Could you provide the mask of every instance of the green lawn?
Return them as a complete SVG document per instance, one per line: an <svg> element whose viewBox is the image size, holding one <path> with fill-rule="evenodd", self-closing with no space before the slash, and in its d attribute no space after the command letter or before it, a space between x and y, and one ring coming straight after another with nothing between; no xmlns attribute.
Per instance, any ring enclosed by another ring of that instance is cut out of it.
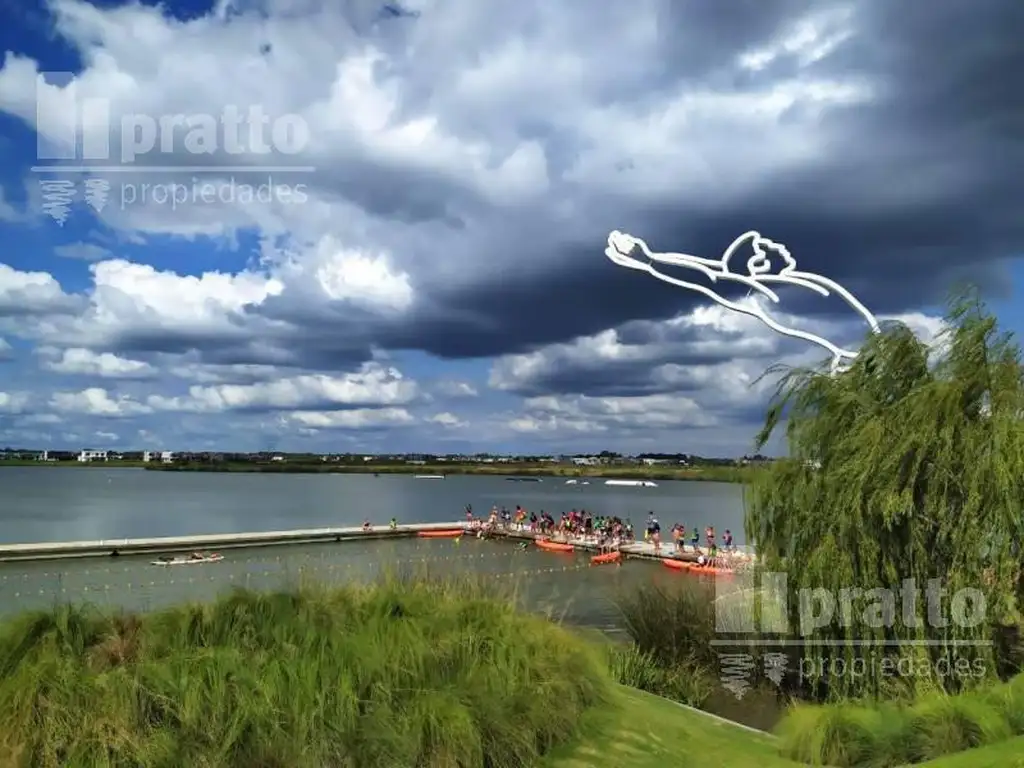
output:
<svg viewBox="0 0 1024 768"><path fill-rule="evenodd" d="M796 768L798 764L778 756L771 740L707 716L692 712L667 701L633 689L621 688L613 711L594 716L588 727L589 736L576 746L554 752L540 764L545 768L582 768L614 766L618 768L662 768L692 760L697 764L719 768Z"/></svg>
<svg viewBox="0 0 1024 768"><path fill-rule="evenodd" d="M588 736L574 747L557 750L541 762L542 768L663 768L693 759L696 764L717 768L797 768L800 764L780 757L771 739L680 707L667 701L630 688L620 688L613 709L593 716L587 726ZM914 768L1024 768L1024 736L998 744L964 752L920 764Z"/></svg>
<svg viewBox="0 0 1024 768"><path fill-rule="evenodd" d="M982 748L970 750L921 764L918 768L1024 768L1024 737L1017 737L1007 741Z"/></svg>

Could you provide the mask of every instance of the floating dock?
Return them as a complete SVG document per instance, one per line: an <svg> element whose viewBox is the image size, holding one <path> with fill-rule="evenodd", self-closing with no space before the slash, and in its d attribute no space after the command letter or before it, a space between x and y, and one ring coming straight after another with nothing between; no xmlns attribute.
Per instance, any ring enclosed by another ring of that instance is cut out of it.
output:
<svg viewBox="0 0 1024 768"><path fill-rule="evenodd" d="M653 543L646 541L639 541L628 544L619 545L618 549L625 557L629 557L652 560L673 559L680 560L684 562L696 563L698 559L698 554L692 551L677 553L674 544L662 542L660 551L656 551ZM534 540L548 536L526 530L508 529L500 529L488 535L498 538L525 540ZM581 540L575 538L566 542L572 544L576 551L588 551L598 553L599 548L595 540ZM744 548L737 548L736 554L744 559L752 559L751 553ZM558 538L554 537L553 541L562 541Z"/></svg>
<svg viewBox="0 0 1024 768"><path fill-rule="evenodd" d="M388 526L375 526L366 530L361 526L277 531L196 535L184 536L83 541L27 543L0 543L0 562L23 561L179 552L213 549L217 550L290 544L384 539L416 536L421 532L463 529L467 526L462 522L447 522L400 525L393 529Z"/></svg>
<svg viewBox="0 0 1024 768"><path fill-rule="evenodd" d="M31 561L143 554L165 554L206 550L219 550L299 544L375 540L410 537L429 532L463 530L469 535L477 535L463 522L402 524L393 529L389 526L320 528L283 531L252 532L109 540L0 544L0 562ZM656 552L653 543L640 541L618 547L624 556L652 560L669 558L692 562L697 561L697 554L692 552L676 553L672 543L663 543L660 552ZM486 535L492 539L531 540L548 537L526 530L500 528ZM598 553L599 548L595 540L574 539L569 541L577 551ZM740 554L750 558L750 553L740 550Z"/></svg>

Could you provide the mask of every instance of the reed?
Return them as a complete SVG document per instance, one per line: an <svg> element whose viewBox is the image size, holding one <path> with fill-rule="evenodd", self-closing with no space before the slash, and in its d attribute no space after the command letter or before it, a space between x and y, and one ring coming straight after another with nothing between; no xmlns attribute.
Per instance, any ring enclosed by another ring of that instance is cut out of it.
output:
<svg viewBox="0 0 1024 768"><path fill-rule="evenodd" d="M923 762L977 747L1001 743L1024 733L1024 674L1010 681L956 695L936 691L906 703L862 701L817 705L795 705L776 728L782 756L810 765L826 765L838 768L889 768Z"/></svg>
<svg viewBox="0 0 1024 768"><path fill-rule="evenodd" d="M70 765L233 768L293 768L297 766L525 766L576 735L582 713L609 700L611 684L600 650L550 621L518 611L513 600L497 599L487 588L461 579L457 584L414 578L389 577L376 584L329 589L306 585L280 593L234 592L211 604L190 604L150 614L106 614L78 605L18 617L0 629L0 764L51 767Z"/></svg>

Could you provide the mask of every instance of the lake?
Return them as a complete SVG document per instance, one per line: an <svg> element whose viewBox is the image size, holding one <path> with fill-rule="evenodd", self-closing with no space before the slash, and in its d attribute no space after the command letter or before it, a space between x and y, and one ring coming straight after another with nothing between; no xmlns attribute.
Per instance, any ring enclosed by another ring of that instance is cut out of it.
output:
<svg viewBox="0 0 1024 768"><path fill-rule="evenodd" d="M460 521L466 503L482 514L494 504L560 513L574 507L641 520L653 510L666 528L675 522L730 530L743 542L742 486L731 484L667 481L654 488L605 487L599 478L587 486L566 485L563 478L521 484L492 476L461 476L440 480L418 480L410 476L196 473L96 468L0 467L0 539L7 542L107 539L357 525L367 518L382 526L393 516L406 523ZM616 604L618 596L650 582L712 592L707 582L648 561L628 560L621 566L590 566L590 553L550 553L504 541L411 539L295 545L226 550L224 561L208 565L169 567L152 565L153 555L0 563L0 616L70 602L133 610L150 610L186 601L211 599L233 587L275 589L309 582L325 584L366 581L388 573L449 577L467 575L512 586L525 606L569 623L623 636L622 621ZM774 699L747 698L740 702L726 694L711 709L756 727L769 727L779 715Z"/></svg>
<svg viewBox="0 0 1024 768"><path fill-rule="evenodd" d="M455 476L442 480L428 480L399 475L214 473L169 472L119 468L66 468L44 467L0 467L0 540L7 543L133 538L361 525L365 518L382 525L395 516L401 523L462 521L467 503L480 515L496 504L558 514L573 508L584 508L598 514L630 517L638 524L653 510L666 530L676 521L700 528L712 524L720 533L729 528L741 545L743 541L743 491L741 485L709 482L663 481L654 488L609 487L596 477L587 485L567 485L564 479L547 478L540 482L515 482L496 476Z"/></svg>

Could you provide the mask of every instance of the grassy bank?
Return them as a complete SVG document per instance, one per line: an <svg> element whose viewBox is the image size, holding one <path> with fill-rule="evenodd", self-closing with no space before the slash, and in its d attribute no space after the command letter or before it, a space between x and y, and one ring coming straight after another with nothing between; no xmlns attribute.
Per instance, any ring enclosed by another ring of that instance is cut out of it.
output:
<svg viewBox="0 0 1024 768"><path fill-rule="evenodd" d="M768 735L760 735L697 712L685 709L668 700L629 688L617 688L609 704L589 713L584 722L583 734L573 743L558 748L540 763L545 768L662 768L688 763L719 768L797 768L800 764L779 756L776 744Z"/></svg>
<svg viewBox="0 0 1024 768"><path fill-rule="evenodd" d="M672 467L604 466L582 467L542 464L461 464L450 463L427 465L394 464L390 465L346 465L319 463L297 463L281 462L260 464L252 463L225 463L212 464L186 463L144 465L148 469L159 471L241 472L256 472L260 473L417 475L422 474L455 475L474 475L569 478L607 478L731 482L745 482L752 471L736 467L676 468Z"/></svg>
<svg viewBox="0 0 1024 768"><path fill-rule="evenodd" d="M373 587L274 594L235 593L211 605L188 605L152 614L108 616L73 606L21 617L0 630L0 765L51 766L286 768L330 766L529 766L552 748L578 735L582 714L608 701L612 688L601 655L592 645L547 620L517 612L511 600L494 600L484 590L461 581L457 589L436 583L390 581Z"/></svg>
<svg viewBox="0 0 1024 768"><path fill-rule="evenodd" d="M839 751L808 750L795 754L784 728L780 740L613 682L607 662L611 649L545 619L516 611L514 596L464 579L455 584L391 579L372 586L265 594L237 591L212 604L187 605L146 615L100 614L83 607L62 606L47 612L23 615L0 626L0 766L56 766L255 768L390 768L397 765L430 767L661 768L691 754L698 763L726 768L795 768L802 765L898 765L863 754L855 764L847 759L851 749L873 739L879 744L898 730L887 718L822 716L823 709L797 711L817 745L832 743ZM915 704L914 716L891 721L911 724L909 744L932 743L935 752L991 744L920 765L935 768L1011 765L1023 742L986 713L1010 713L1017 689L1012 685L988 690L977 707L964 700Z"/></svg>
<svg viewBox="0 0 1024 768"><path fill-rule="evenodd" d="M794 707L778 727L783 755L808 764L850 768L856 766L888 768L923 762L980 747L997 746L1024 734L1024 674L1008 682L953 696L937 692L906 704L865 702Z"/></svg>
<svg viewBox="0 0 1024 768"><path fill-rule="evenodd" d="M661 768L686 762L718 768L797 768L808 764L779 756L779 743L766 735L762 736L676 705L669 701L630 689L617 689L609 705L593 711L586 716L584 732L575 743L557 748L540 763L545 768ZM1024 737L1017 737L984 747L969 750L917 764L916 768L1024 768Z"/></svg>

